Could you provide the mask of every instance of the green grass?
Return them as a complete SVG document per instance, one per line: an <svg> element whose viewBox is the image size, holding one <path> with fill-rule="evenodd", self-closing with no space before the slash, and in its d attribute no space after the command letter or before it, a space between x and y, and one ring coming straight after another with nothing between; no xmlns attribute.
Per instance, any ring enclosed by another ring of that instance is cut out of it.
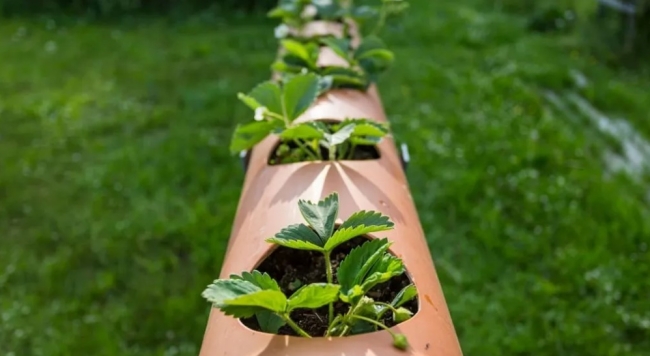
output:
<svg viewBox="0 0 650 356"><path fill-rule="evenodd" d="M226 150L234 124L249 119L250 111L236 100L236 94L267 78L276 47L271 22L258 20L192 20L171 24L154 18L127 25L71 24L49 28L46 20L14 19L0 21L0 131L0 355L197 355L209 309L199 293L218 273L244 178L236 158ZM465 355L646 355L650 353L650 253L650 214L646 175L636 178L608 170L602 154L621 145L583 120L572 121L544 99L543 90L578 92L604 113L625 118L646 137L650 137L650 74L647 69L610 69L577 46L572 38L526 33L523 17L496 12L488 0L444 1L415 0L407 21L385 37L398 56L397 66L381 80L380 89L397 137L409 142L413 160L407 173ZM590 81L586 89L574 89L568 71L572 68L582 71Z"/></svg>

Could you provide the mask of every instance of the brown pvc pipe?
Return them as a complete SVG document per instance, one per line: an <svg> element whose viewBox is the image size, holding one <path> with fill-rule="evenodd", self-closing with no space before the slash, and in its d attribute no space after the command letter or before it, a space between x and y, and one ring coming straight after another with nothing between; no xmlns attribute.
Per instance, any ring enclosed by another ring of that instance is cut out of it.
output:
<svg viewBox="0 0 650 356"><path fill-rule="evenodd" d="M394 326L391 330L407 335L410 346L406 352L393 348L390 333L383 331L345 337L316 337L311 339L258 332L247 328L238 320L224 314L215 308L211 310L201 349L200 356L399 356L403 355L460 356L462 353L421 225L394 142L389 136L378 145L380 158L376 160L356 161L310 162L270 166L267 162L272 151L279 142L277 136L269 136L256 146L252 153L220 277L227 278L231 275L254 269L272 252L274 246L264 241L286 226L304 222L296 204L299 199L317 201L333 192L339 192L340 206L339 210L340 222L359 210L378 211L390 217L395 229L372 236L381 238L386 237L393 242L391 251L403 260L409 276L418 289L419 311L409 320ZM326 120L340 120L360 117L387 122L376 88L372 86L367 92L351 90L333 90L323 95L298 121Z"/></svg>

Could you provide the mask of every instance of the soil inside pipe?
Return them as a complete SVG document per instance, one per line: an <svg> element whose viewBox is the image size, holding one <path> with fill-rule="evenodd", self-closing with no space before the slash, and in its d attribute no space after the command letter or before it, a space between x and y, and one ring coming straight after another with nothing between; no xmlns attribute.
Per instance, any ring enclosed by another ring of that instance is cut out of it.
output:
<svg viewBox="0 0 650 356"><path fill-rule="evenodd" d="M285 295L289 296L302 286L311 283L321 283L326 282L325 264L323 255L317 252L291 249L279 246L255 269L267 273L277 281ZM300 327L313 337L319 337L324 335L328 327L328 306L317 309L299 309L292 312L291 317ZM412 283L405 273L373 288L367 295L376 301L390 303L403 288ZM333 252L331 256L334 273L334 283L338 283L336 276L336 271L340 263L349 253L354 248L361 245L369 239L363 237L357 237L337 247ZM253 330L262 331L255 317L242 319L242 323ZM335 315L344 314L349 310L349 304L338 302L334 304ZM402 306L415 314L418 310L417 297ZM396 325L392 318L392 313L387 312L380 321L389 327ZM289 326L284 325L277 334L298 336Z"/></svg>
<svg viewBox="0 0 650 356"><path fill-rule="evenodd" d="M301 162L318 161L321 157L323 161L329 161L329 149L319 146L320 156L313 149L301 147L296 142L280 143L275 149L271 155L268 162L271 165L287 164ZM348 146L344 152L346 157L337 156L336 160L370 160L379 159L380 155L376 146L370 145L358 145L353 148ZM342 146L337 149L342 149Z"/></svg>

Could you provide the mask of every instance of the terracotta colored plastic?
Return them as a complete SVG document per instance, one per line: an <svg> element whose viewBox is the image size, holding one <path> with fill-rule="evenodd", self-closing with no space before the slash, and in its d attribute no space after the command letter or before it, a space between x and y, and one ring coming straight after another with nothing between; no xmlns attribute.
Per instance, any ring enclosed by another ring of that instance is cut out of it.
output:
<svg viewBox="0 0 650 356"><path fill-rule="evenodd" d="M419 310L412 319L394 326L392 330L406 335L411 346L404 352L393 347L390 333L383 331L345 337L326 338L322 337L307 338L268 334L248 329L238 320L224 314L216 308L211 310L200 354L202 356L285 356L460 356L462 353L410 191L395 144L390 137L383 140L378 147L381 157L376 160L325 162L309 162L271 166L267 163L271 152L278 142L278 138L271 136L264 140L252 151L242 193L219 279L254 269L271 253L274 246L264 241L288 225L304 222L297 205L299 198L315 201L338 191L340 203L339 217L342 221L358 210L375 210L389 216L395 224L395 229L370 236L381 238L388 237L393 243L391 251L403 259L408 273L418 290ZM322 96L298 121L306 121L328 119L367 118L383 122L387 121L377 90L373 85L366 93L353 90L333 90Z"/></svg>

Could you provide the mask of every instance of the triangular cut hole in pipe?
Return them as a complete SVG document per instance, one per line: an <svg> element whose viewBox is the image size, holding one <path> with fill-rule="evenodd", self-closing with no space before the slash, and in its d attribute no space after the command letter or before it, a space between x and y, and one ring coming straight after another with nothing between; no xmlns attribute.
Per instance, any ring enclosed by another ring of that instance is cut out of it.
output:
<svg viewBox="0 0 650 356"><path fill-rule="evenodd" d="M312 251L292 249L286 247L278 246L254 269L260 272L269 274L279 285L285 295L290 296L303 286L313 283L318 283L326 280L325 261L323 254ZM296 309L291 313L291 317L299 326L313 337L324 336L328 328L328 305L315 309ZM390 304L395 302L408 285L416 291L407 271L398 275L393 277L386 282L376 285L365 295L375 301ZM337 276L337 271L342 261L353 250L374 239L367 236L359 236L348 241L334 249L331 255L334 283L339 283ZM357 323L349 335L362 334L382 330L368 323ZM418 297L414 297L407 302L399 304L398 308L405 308L413 316L419 311ZM240 320L244 325L253 330L264 332L256 316ZM395 322L393 313L386 309L379 321L388 327L399 324L399 320ZM339 301L334 304L334 315L345 315L350 309L350 304ZM297 336L296 332L290 327L286 325L277 330L279 335L286 335ZM391 255L396 256L388 250Z"/></svg>

